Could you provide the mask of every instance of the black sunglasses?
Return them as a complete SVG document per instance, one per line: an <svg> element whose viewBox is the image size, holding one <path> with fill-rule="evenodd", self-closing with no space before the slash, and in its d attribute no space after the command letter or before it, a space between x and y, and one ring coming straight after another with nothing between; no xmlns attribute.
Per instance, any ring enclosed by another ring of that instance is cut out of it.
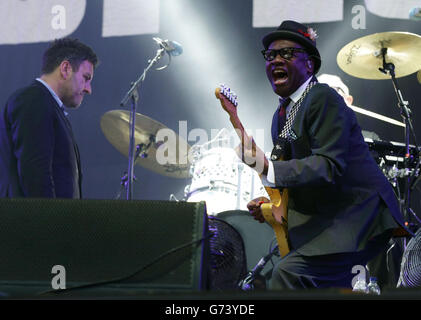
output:
<svg viewBox="0 0 421 320"><path fill-rule="evenodd" d="M271 61L275 59L278 54L284 59L289 60L293 58L294 56L294 52L306 52L306 50L301 48L285 47L287 48L282 48L278 50L272 49L262 50L261 52L263 56L266 61Z"/></svg>

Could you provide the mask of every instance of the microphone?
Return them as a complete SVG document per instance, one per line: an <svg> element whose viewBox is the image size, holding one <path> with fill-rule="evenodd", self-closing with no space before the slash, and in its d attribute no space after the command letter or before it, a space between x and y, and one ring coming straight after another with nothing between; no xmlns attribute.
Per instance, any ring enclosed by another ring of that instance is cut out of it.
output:
<svg viewBox="0 0 421 320"><path fill-rule="evenodd" d="M153 40L170 55L173 56L177 56L182 54L183 50L182 45L175 41L165 40L159 39L161 38L154 37Z"/></svg>
<svg viewBox="0 0 421 320"><path fill-rule="evenodd" d="M412 21L413 20L421 21L421 8L419 7L416 7L412 8L409 12L409 17Z"/></svg>
<svg viewBox="0 0 421 320"><path fill-rule="evenodd" d="M238 285L239 288L245 291L254 289L254 285L253 283L255 279L256 275L260 274L260 273L263 269L267 263L272 257L274 255L275 255L278 249L278 248L277 244L271 251L270 253L260 259L256 266L250 271L248 273L244 279L240 280L239 284Z"/></svg>

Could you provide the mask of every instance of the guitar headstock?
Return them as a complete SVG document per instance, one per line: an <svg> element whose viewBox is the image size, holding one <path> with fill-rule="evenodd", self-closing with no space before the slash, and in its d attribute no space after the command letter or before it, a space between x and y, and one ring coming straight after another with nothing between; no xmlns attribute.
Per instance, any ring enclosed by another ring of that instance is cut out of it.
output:
<svg viewBox="0 0 421 320"><path fill-rule="evenodd" d="M223 107L227 112L234 111L238 105L238 101L237 96L229 87L224 85L225 84L221 84L220 87L215 88L215 93L216 97L220 100L221 104Z"/></svg>

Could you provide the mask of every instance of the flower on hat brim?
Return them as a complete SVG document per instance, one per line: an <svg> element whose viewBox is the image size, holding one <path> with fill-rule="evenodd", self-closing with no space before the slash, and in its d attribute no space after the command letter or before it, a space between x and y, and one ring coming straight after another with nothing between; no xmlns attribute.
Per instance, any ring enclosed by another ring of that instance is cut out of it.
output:
<svg viewBox="0 0 421 320"><path fill-rule="evenodd" d="M316 31L315 30L311 28L307 28L307 32L305 32L299 29L298 32L300 33L307 38L313 41L315 41L315 40L318 36Z"/></svg>

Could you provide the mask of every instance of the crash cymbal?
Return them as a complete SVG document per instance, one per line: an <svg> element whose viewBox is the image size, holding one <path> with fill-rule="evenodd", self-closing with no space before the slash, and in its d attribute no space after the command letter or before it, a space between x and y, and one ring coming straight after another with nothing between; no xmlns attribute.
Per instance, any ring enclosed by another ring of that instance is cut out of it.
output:
<svg viewBox="0 0 421 320"><path fill-rule="evenodd" d="M395 74L396 78L403 77L416 72L421 69L421 36L412 33L404 32L384 32L370 35L357 39L349 43L342 48L337 55L337 64L342 70L350 75L358 78L375 80L390 79L390 75L380 72L379 69L383 67L383 61L381 51L382 48L387 48L386 59L386 63L393 63L395 66Z"/></svg>
<svg viewBox="0 0 421 320"><path fill-rule="evenodd" d="M421 85L421 69L419 72L418 70L417 77L418 81Z"/></svg>
<svg viewBox="0 0 421 320"><path fill-rule="evenodd" d="M190 165L188 161L188 154L190 146L173 131L162 124L142 114L136 113L135 128L135 146L146 147L146 156L139 156L134 164L136 164L163 175L176 178L188 178ZM103 132L108 141L120 152L124 155L128 156L130 137L130 112L122 110L113 110L107 112L102 116L100 124Z"/></svg>

